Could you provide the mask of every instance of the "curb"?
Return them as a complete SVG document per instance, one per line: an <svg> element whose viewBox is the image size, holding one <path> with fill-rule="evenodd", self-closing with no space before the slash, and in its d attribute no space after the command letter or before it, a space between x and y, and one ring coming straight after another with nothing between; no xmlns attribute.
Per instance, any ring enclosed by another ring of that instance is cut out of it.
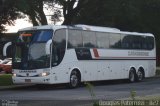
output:
<svg viewBox="0 0 160 106"><path fill-rule="evenodd" d="M13 85L9 86L0 86L0 90L4 90L16 88L23 88L32 86L34 85Z"/></svg>

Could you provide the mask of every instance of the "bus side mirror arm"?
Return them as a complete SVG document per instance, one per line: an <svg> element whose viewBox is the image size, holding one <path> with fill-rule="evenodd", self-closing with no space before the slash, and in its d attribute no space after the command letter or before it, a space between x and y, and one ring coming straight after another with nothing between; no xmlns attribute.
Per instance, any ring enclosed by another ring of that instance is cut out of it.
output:
<svg viewBox="0 0 160 106"><path fill-rule="evenodd" d="M3 48L3 56L7 56L7 49L11 44L12 46L12 42L9 42L5 44Z"/></svg>
<svg viewBox="0 0 160 106"><path fill-rule="evenodd" d="M45 47L46 51L47 56L48 55L51 54L51 46L52 40L50 40L52 39L48 40Z"/></svg>

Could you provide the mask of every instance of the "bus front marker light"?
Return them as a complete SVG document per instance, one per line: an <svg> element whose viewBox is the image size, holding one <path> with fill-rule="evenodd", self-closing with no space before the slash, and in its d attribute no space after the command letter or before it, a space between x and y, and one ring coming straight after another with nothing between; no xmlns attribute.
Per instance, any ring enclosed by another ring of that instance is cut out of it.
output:
<svg viewBox="0 0 160 106"><path fill-rule="evenodd" d="M15 78L17 76L14 72L13 75Z"/></svg>
<svg viewBox="0 0 160 106"><path fill-rule="evenodd" d="M47 74L43 72L42 75L42 76L46 76Z"/></svg>
<svg viewBox="0 0 160 106"><path fill-rule="evenodd" d="M43 76L47 76L51 73L47 72L44 72L40 75Z"/></svg>

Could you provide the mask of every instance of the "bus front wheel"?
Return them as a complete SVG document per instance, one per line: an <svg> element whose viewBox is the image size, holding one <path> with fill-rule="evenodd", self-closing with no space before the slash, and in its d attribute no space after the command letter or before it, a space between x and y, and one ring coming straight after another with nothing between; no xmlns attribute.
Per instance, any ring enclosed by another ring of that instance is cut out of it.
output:
<svg viewBox="0 0 160 106"><path fill-rule="evenodd" d="M74 88L78 87L78 86L80 82L79 73L76 71L72 71L70 77L70 81L69 86L70 88Z"/></svg>

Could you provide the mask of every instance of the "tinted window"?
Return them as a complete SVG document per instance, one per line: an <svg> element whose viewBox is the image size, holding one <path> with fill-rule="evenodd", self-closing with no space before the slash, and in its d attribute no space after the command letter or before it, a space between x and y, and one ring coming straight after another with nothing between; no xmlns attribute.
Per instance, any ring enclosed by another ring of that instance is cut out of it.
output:
<svg viewBox="0 0 160 106"><path fill-rule="evenodd" d="M65 35L66 31L67 30L62 29L64 30L57 30L55 33L55 34L53 38L53 42L54 46L64 48L66 47L66 33Z"/></svg>
<svg viewBox="0 0 160 106"><path fill-rule="evenodd" d="M141 36L130 35L132 36L132 49L142 49L142 43L143 37Z"/></svg>
<svg viewBox="0 0 160 106"><path fill-rule="evenodd" d="M131 45L132 41L131 43L132 37L133 36L127 36L129 35L122 34L121 37L121 47L124 49L131 49Z"/></svg>
<svg viewBox="0 0 160 106"><path fill-rule="evenodd" d="M109 48L109 34L107 33L96 32L97 43L97 47L100 48Z"/></svg>
<svg viewBox="0 0 160 106"><path fill-rule="evenodd" d="M120 34L111 33L109 35L111 36L109 37L110 43L110 48L120 48L121 46L121 38Z"/></svg>
<svg viewBox="0 0 160 106"><path fill-rule="evenodd" d="M148 37L133 35L121 35L122 48L125 49L139 49L146 50L150 50L154 48L154 38L152 37Z"/></svg>
<svg viewBox="0 0 160 106"><path fill-rule="evenodd" d="M50 39L52 38L53 32L52 30L37 30L33 31L27 31L19 32L19 36L20 35L17 40L17 42L22 42L20 43L24 42L22 43L28 43L33 42L31 43L36 42L46 42Z"/></svg>
<svg viewBox="0 0 160 106"><path fill-rule="evenodd" d="M145 36L140 36L141 49L146 50L147 49L146 46L145 40Z"/></svg>
<svg viewBox="0 0 160 106"><path fill-rule="evenodd" d="M145 39L146 45L148 50L150 50L154 48L154 38L149 36L147 37L145 37Z"/></svg>
<svg viewBox="0 0 160 106"><path fill-rule="evenodd" d="M49 40L52 36L52 31L37 31L34 33L33 42L45 42Z"/></svg>
<svg viewBox="0 0 160 106"><path fill-rule="evenodd" d="M53 39L52 54L52 66L56 66L56 65L60 64L63 58L65 53L66 43L66 30L64 29L60 29L62 30L58 30L56 31L54 36Z"/></svg>
<svg viewBox="0 0 160 106"><path fill-rule="evenodd" d="M96 47L96 39L95 32L83 31L82 30L83 42L84 47L88 47L91 48L89 47L93 48Z"/></svg>
<svg viewBox="0 0 160 106"><path fill-rule="evenodd" d="M82 47L83 43L82 42L82 38L81 31L77 30L69 30L68 33L68 48L71 48Z"/></svg>

